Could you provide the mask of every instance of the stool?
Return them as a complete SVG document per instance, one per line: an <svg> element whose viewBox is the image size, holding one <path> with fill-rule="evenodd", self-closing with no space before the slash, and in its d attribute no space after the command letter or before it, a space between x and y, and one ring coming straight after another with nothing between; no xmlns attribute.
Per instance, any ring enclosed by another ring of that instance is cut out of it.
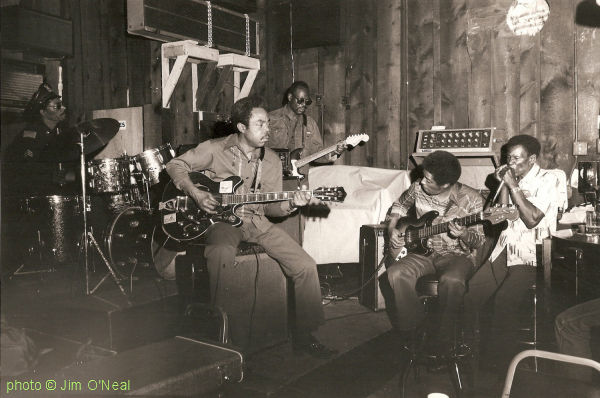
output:
<svg viewBox="0 0 600 398"><path fill-rule="evenodd" d="M233 265L220 269L217 297L220 299L213 305L226 314L229 324L229 331L231 342L247 354L288 340L288 302L287 279L278 262L266 254L263 248L259 245L241 242ZM208 272L204 256L204 244L188 245L186 256L177 257L176 270L180 294L198 299L199 296L214 302L214 297L206 297L210 290ZM200 287L204 294L198 292ZM179 277L187 274L185 278Z"/></svg>
<svg viewBox="0 0 600 398"><path fill-rule="evenodd" d="M408 347L410 357L409 362L401 374L400 379L400 386L403 398L405 395L405 385L411 370L414 370L416 380L418 378L419 366L424 366L427 368L431 368L439 363L440 359L444 360L449 372L450 377L459 398L464 389L463 377L462 376L466 360L472 357L471 350L469 346L463 343L462 328L455 328L453 343L453 347L449 356L442 358L428 354L426 348L426 344L430 337L432 327L436 327L432 318L433 312L433 306L437 303L439 279L436 274L429 274L418 279L416 286L416 290L423 303L425 309L426 317L423 330L419 334L417 341L414 347Z"/></svg>

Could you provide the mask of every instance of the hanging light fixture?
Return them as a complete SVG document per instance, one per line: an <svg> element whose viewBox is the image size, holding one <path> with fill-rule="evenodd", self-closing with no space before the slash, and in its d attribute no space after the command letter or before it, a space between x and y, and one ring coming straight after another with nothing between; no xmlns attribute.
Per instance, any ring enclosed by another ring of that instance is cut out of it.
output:
<svg viewBox="0 0 600 398"><path fill-rule="evenodd" d="M514 0L508 11L506 21L508 26L513 33L518 36L527 35L532 36L538 33L542 28L549 15L549 6L545 0Z"/></svg>

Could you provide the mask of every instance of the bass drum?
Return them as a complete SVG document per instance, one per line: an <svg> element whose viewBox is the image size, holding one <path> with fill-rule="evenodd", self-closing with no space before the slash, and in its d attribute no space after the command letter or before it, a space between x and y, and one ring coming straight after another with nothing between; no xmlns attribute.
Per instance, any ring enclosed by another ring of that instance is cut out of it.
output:
<svg viewBox="0 0 600 398"><path fill-rule="evenodd" d="M110 262L115 266L119 268L126 267L135 267L140 266L144 268L149 268L152 262L151 249L151 241L153 230L156 226L155 219L149 211L140 207L129 207L120 211L112 220L109 225L105 235L105 243Z"/></svg>
<svg viewBox="0 0 600 398"><path fill-rule="evenodd" d="M163 279L175 280L175 257L182 253L182 249L178 243L167 238L162 229L158 218L148 210L141 207L133 206L125 209L115 216L109 225L105 236L105 243L110 262L118 269L125 269L131 273L140 268L149 270L153 267Z"/></svg>

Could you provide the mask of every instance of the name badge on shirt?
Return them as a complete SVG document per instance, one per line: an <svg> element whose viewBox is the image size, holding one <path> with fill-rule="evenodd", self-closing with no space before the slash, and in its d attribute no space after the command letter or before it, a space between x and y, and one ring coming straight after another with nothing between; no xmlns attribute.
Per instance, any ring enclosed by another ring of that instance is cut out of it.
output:
<svg viewBox="0 0 600 398"><path fill-rule="evenodd" d="M23 132L23 137L26 138L30 138L35 139L38 132L30 130L26 130L24 131Z"/></svg>
<svg viewBox="0 0 600 398"><path fill-rule="evenodd" d="M233 186L232 181L221 181L219 185L219 193L232 193L233 191Z"/></svg>

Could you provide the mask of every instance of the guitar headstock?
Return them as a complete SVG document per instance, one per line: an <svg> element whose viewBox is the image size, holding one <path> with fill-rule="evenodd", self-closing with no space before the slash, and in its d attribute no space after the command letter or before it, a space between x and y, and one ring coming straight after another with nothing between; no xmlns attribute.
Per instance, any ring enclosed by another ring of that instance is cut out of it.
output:
<svg viewBox="0 0 600 398"><path fill-rule="evenodd" d="M517 208L508 204L503 206L497 206L491 207L487 209L482 212L482 219L489 221L493 224L499 223L505 220L515 221L519 217L519 213Z"/></svg>
<svg viewBox="0 0 600 398"><path fill-rule="evenodd" d="M355 146L361 143L362 142L368 142L369 138L370 137L366 134L357 134L349 136L345 139L345 141L346 145Z"/></svg>
<svg viewBox="0 0 600 398"><path fill-rule="evenodd" d="M347 194L346 193L343 187L320 187L312 191L312 195L317 198L323 201L342 202L344 201Z"/></svg>

